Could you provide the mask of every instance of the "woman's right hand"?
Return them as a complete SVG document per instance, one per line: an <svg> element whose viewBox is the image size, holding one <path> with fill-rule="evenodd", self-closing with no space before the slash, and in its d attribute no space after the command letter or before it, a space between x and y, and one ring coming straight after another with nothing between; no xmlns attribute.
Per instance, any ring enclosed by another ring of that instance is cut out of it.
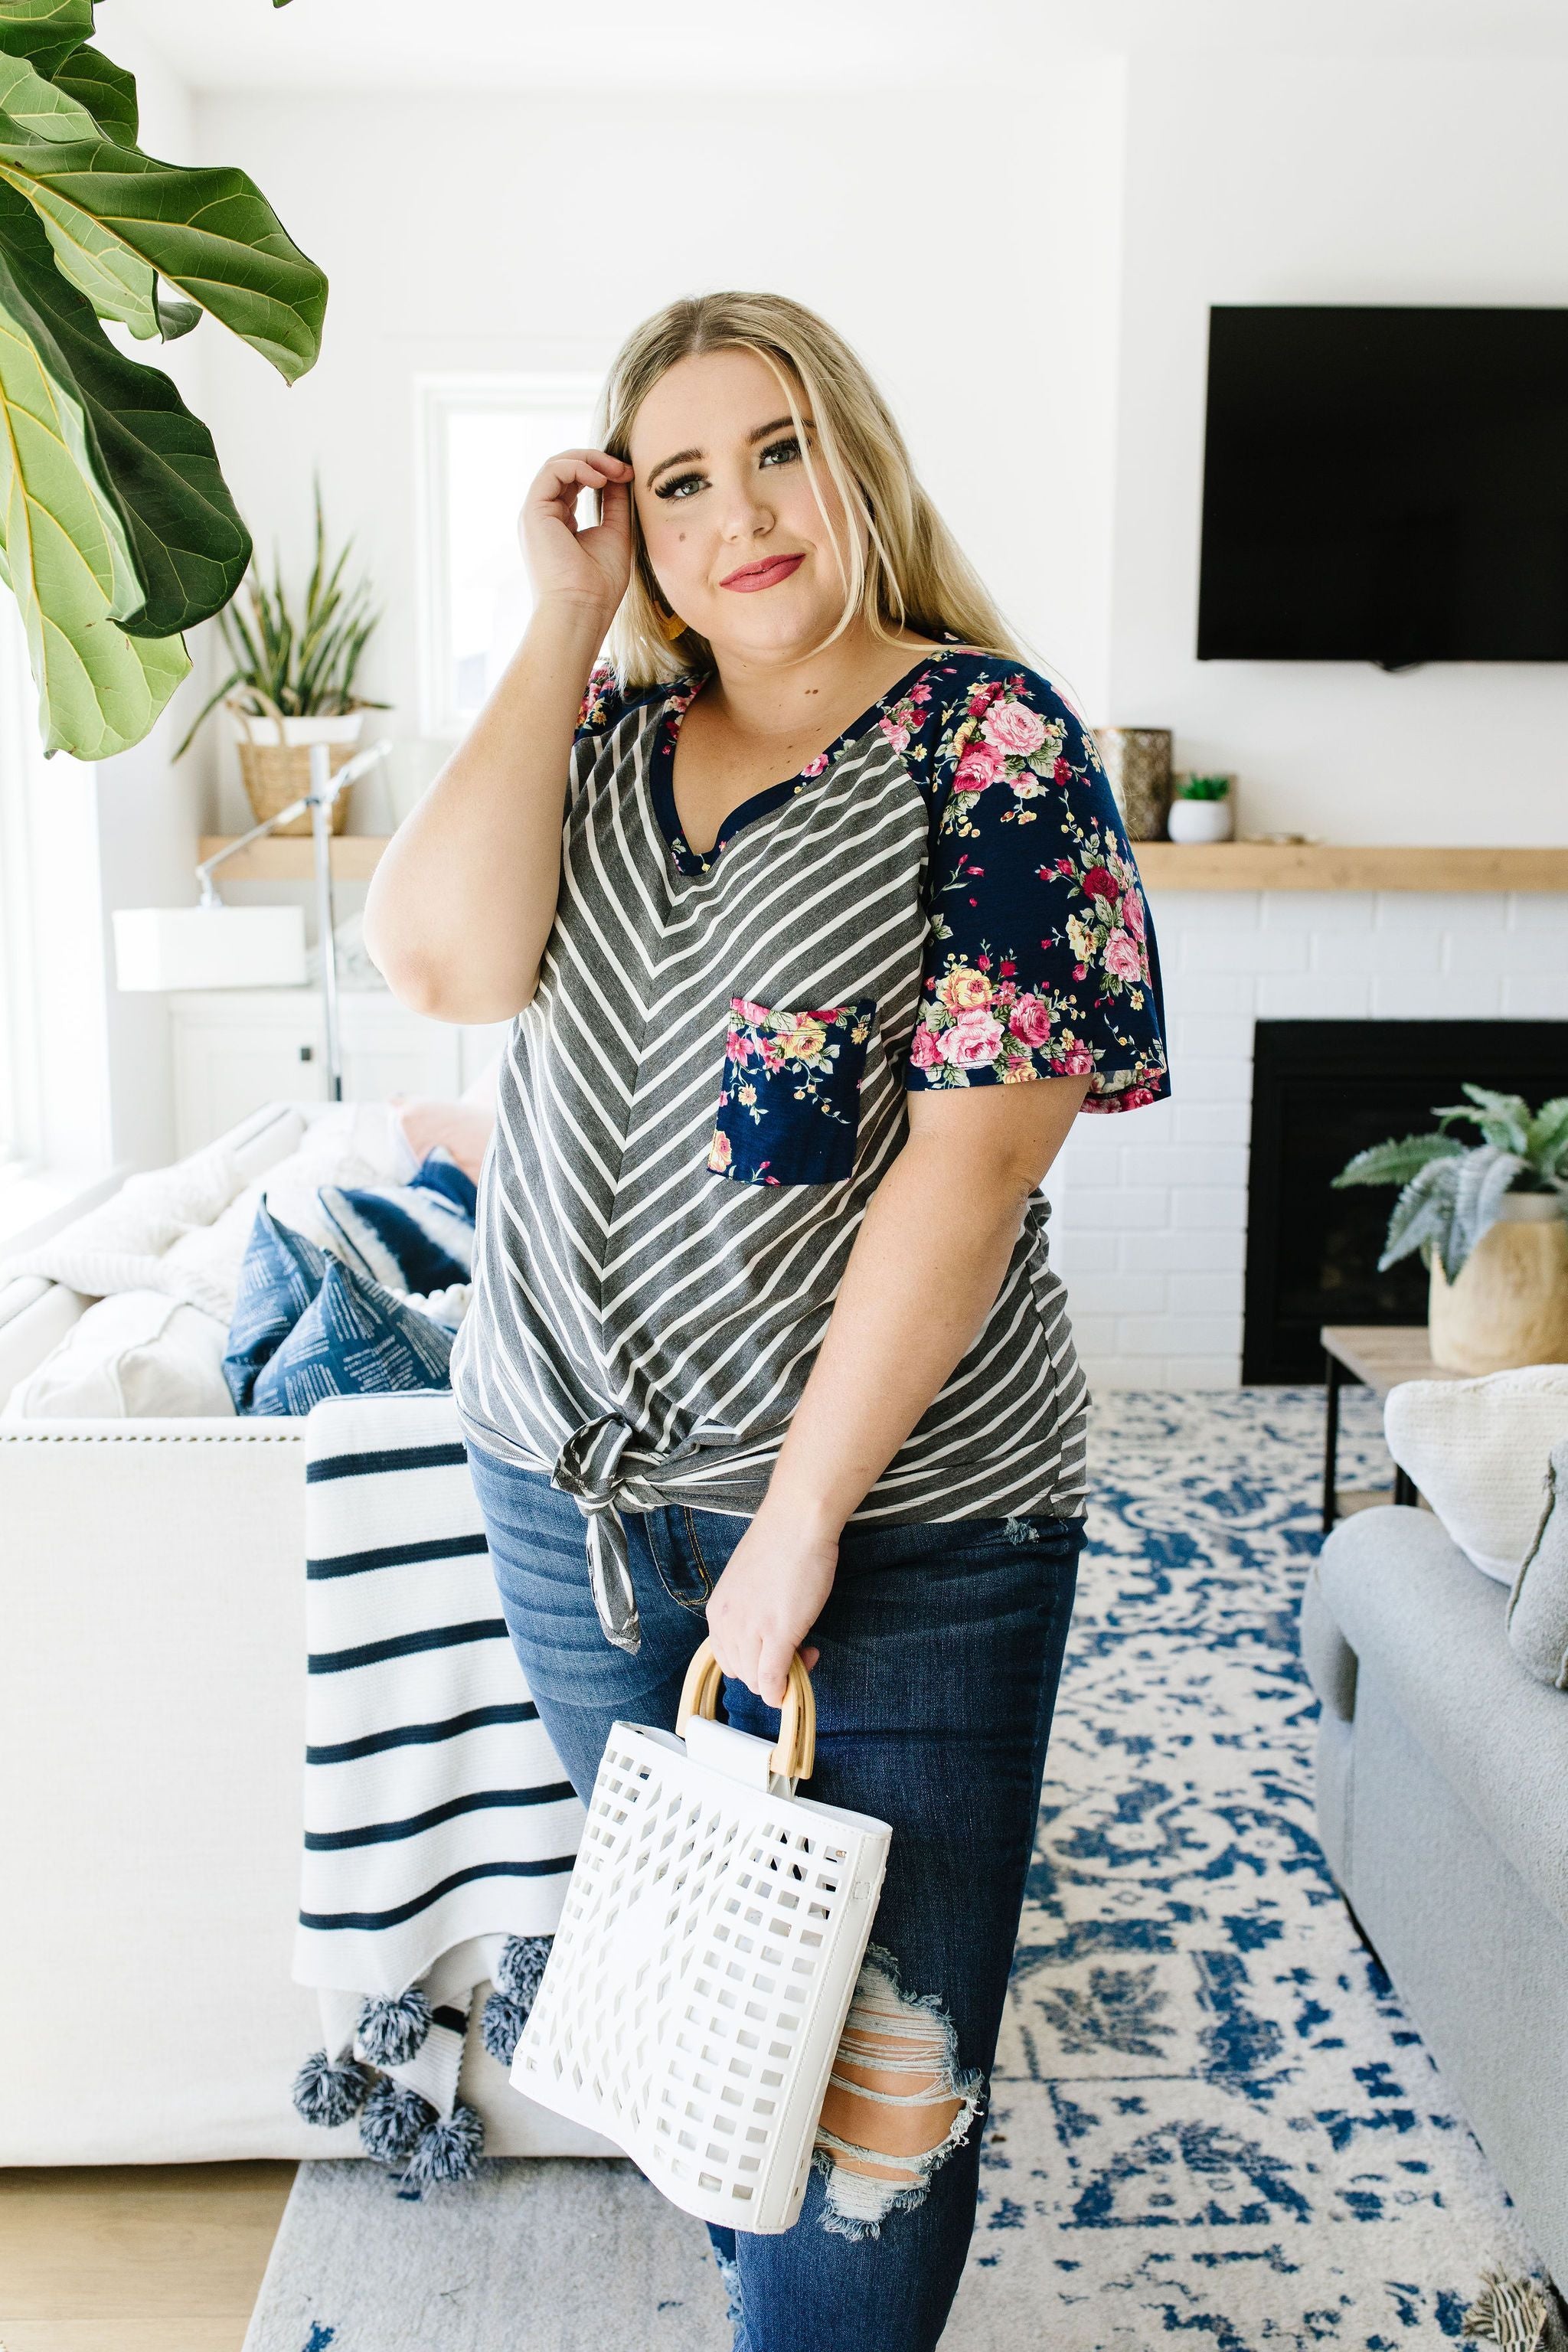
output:
<svg viewBox="0 0 1568 2352"><path fill-rule="evenodd" d="M634 471L628 463L598 449L565 450L549 458L530 488L519 520L519 535L537 605L558 599L602 610L606 624L619 604L629 580L631 562L630 488ZM602 520L597 524L580 530L575 520L575 505L584 488L601 492Z"/></svg>

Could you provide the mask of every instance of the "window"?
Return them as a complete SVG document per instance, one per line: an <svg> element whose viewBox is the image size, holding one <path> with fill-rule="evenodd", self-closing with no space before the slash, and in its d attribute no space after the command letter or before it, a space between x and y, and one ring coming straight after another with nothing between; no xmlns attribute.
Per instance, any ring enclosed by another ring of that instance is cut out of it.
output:
<svg viewBox="0 0 1568 2352"><path fill-rule="evenodd" d="M587 374L543 374L426 378L417 383L421 488L421 692L424 730L434 736L455 737L468 726L496 682L526 627L531 601L516 530L525 489L546 457L560 448L589 445L599 379Z"/></svg>
<svg viewBox="0 0 1568 2352"><path fill-rule="evenodd" d="M29 673L25 633L10 592L0 589L0 1181L37 1158L41 1147L41 1100L32 905L33 860L28 817L32 790L42 758L37 730L37 696Z"/></svg>

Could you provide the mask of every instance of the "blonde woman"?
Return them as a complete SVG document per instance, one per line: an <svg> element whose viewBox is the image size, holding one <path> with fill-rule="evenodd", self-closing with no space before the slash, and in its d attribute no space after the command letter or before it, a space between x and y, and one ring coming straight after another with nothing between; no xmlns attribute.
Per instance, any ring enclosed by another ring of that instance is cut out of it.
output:
<svg viewBox="0 0 1568 2352"><path fill-rule="evenodd" d="M599 447L552 458L530 489L520 526L536 601L526 636L487 706L379 866L365 921L374 956L401 998L439 1019L512 1023L481 1192L475 1293L452 1369L506 1617L540 1712L577 1788L587 1793L616 1717L671 1725L688 1659L710 1633L733 1724L770 1731L796 1647L814 1668L820 1728L812 1794L890 1821L892 1854L874 1937L824 2108L813 2184L799 2223L783 2237L714 2232L741 2352L923 2352L941 2337L973 2228L981 2132L1083 1530L1086 1398L1037 1189L1078 1113L1127 1111L1168 1092L1153 935L1113 800L1079 719L1026 662L918 483L893 419L853 351L809 310L775 296L721 294L675 303L634 332L609 373ZM602 519L574 519L587 488Z"/></svg>

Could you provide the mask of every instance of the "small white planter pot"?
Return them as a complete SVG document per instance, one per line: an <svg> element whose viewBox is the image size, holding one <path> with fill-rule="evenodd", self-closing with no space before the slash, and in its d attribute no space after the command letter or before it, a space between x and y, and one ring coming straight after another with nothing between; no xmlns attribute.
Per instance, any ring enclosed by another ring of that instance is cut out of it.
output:
<svg viewBox="0 0 1568 2352"><path fill-rule="evenodd" d="M1218 843L1231 838L1234 821L1233 803L1229 795L1218 801L1174 798L1170 804L1167 822L1168 837L1173 842L1193 845Z"/></svg>
<svg viewBox="0 0 1568 2352"><path fill-rule="evenodd" d="M307 747L319 742L332 745L357 745L366 715L363 710L341 715L286 718L282 721L282 743L287 748ZM257 746L279 747L278 722L271 716L230 712L242 739Z"/></svg>

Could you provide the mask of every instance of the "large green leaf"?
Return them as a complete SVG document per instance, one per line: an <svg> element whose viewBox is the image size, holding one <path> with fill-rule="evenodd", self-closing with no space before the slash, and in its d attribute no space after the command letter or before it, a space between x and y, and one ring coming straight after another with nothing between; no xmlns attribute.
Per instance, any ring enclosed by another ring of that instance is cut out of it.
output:
<svg viewBox="0 0 1568 2352"><path fill-rule="evenodd" d="M0 52L29 59L40 73L50 76L93 32L93 0L0 0Z"/></svg>
<svg viewBox="0 0 1568 2352"><path fill-rule="evenodd" d="M143 738L189 665L177 632L226 605L247 566L251 543L224 485L210 438L163 376L130 360L102 333L100 318L122 321L140 337L184 333L208 310L294 381L317 357L327 287L322 273L294 246L256 185L237 169L181 169L141 152L134 79L90 46L95 0L0 0L0 581L17 595L38 685L47 747L100 759Z"/></svg>
<svg viewBox="0 0 1568 2352"><path fill-rule="evenodd" d="M131 635L156 639L174 635L219 611L236 593L251 558L251 541L223 479L210 436L163 374L119 351L102 331L87 299L60 278L47 238L31 208L11 189L0 183L0 301L33 341L44 367L82 414L88 460L129 541L142 593L119 616Z"/></svg>
<svg viewBox="0 0 1568 2352"><path fill-rule="evenodd" d="M88 299L100 317L121 320L139 338L149 339L160 333L156 273L149 264L96 223L72 210L61 215L53 207L40 210L60 270ZM89 109L62 85L37 74L26 61L0 55L0 114L40 142L79 145L100 138L99 123Z"/></svg>
<svg viewBox="0 0 1568 2352"><path fill-rule="evenodd" d="M106 232L90 226L84 236L80 222L66 226L47 223L62 272L88 296L99 316L121 320L138 338L173 340L195 328L202 314L195 303L163 286L154 270ZM89 139L101 131L121 146L134 146L139 133L139 110L133 76L92 47L85 46L76 50L43 88L51 91L58 103L37 110L31 126L43 137ZM13 115L17 109L0 100Z"/></svg>
<svg viewBox="0 0 1568 2352"><path fill-rule="evenodd" d="M139 112L134 77L92 47L79 47L50 77L56 86L73 98L88 111L102 132L121 146L135 146L139 136Z"/></svg>
<svg viewBox="0 0 1568 2352"><path fill-rule="evenodd" d="M263 354L291 382L317 359L327 291L325 276L293 244L254 183L236 167L182 167L167 164L106 140L67 142L35 137L8 111L0 115L0 178L26 198L45 222L64 267L70 254L73 278L90 270L108 281L110 250L115 246L162 276Z"/></svg>
<svg viewBox="0 0 1568 2352"><path fill-rule="evenodd" d="M142 740L190 667L179 639L132 639L118 624L142 595L121 519L93 481L83 412L47 372L27 333L0 307L0 530L7 577L21 613L39 699L46 751L65 750L84 760L102 759Z"/></svg>
<svg viewBox="0 0 1568 2352"><path fill-rule="evenodd" d="M78 142L102 135L99 124L89 109L56 81L40 73L29 61L0 52L0 110L32 137L58 143Z"/></svg>

